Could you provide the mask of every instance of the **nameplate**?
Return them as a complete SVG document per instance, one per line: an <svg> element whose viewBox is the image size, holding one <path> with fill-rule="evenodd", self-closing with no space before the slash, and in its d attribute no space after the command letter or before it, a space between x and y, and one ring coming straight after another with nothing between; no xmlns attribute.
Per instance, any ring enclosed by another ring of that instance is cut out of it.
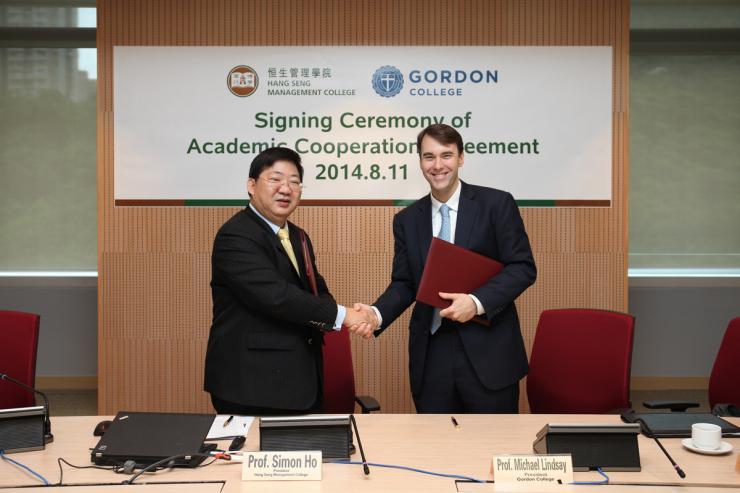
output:
<svg viewBox="0 0 740 493"><path fill-rule="evenodd" d="M322 477L322 451L272 451L268 452L248 452L243 454L242 481L267 481L271 480L292 481L319 481Z"/></svg>
<svg viewBox="0 0 740 493"><path fill-rule="evenodd" d="M573 482L573 476L572 459L570 454L536 455L521 454L523 455L499 455L493 457L492 469L495 485L500 486L541 487L566 485Z"/></svg>

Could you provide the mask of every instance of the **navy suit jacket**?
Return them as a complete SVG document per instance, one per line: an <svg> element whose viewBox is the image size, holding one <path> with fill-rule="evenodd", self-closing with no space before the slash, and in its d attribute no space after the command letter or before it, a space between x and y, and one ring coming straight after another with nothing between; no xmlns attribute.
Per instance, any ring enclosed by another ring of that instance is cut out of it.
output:
<svg viewBox="0 0 740 493"><path fill-rule="evenodd" d="M471 321L462 324L443 318L443 324L454 326L460 333L464 348L482 384L490 390L500 389L520 380L529 370L514 300L536 280L536 269L528 238L516 203L509 192L462 183L454 243L505 264L503 270L472 293L480 300L491 326L487 326ZM395 215L393 223L395 247L391 283L374 304L382 316L384 326L375 332L376 337L414 302L432 238L431 198L427 195ZM417 301L411 316L409 340L409 361L411 390L416 395L420 392L423 378L433 310L429 305Z"/></svg>
<svg viewBox="0 0 740 493"><path fill-rule="evenodd" d="M311 242L307 239L318 288L318 296L313 296L306 278L299 233L302 229L289 222L291 243L299 265L300 275L296 272L278 237L266 223L248 207L228 220L219 230L214 241L212 257L212 277L213 319L208 342L205 365L205 390L223 400L248 406L295 410L307 410L315 403L321 390L321 378L323 330L332 329L337 315L337 306L316 266Z"/></svg>

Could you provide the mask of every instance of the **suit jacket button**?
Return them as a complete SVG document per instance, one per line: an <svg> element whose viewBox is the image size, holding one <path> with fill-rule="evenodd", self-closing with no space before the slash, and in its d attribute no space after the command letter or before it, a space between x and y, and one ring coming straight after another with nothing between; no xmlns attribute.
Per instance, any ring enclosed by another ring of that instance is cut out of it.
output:
<svg viewBox="0 0 740 493"><path fill-rule="evenodd" d="M313 341L313 339L311 338L308 339L308 344L311 345Z"/></svg>

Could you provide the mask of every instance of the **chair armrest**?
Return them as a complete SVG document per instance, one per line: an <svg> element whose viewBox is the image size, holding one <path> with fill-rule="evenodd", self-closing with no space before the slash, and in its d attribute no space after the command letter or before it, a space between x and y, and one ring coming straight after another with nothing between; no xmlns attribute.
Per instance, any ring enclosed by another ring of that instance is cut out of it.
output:
<svg viewBox="0 0 740 493"><path fill-rule="evenodd" d="M361 395L359 396L355 396L355 400L360 406L363 414L367 414L371 412L380 410L380 405L378 401L374 397L365 395Z"/></svg>
<svg viewBox="0 0 740 493"><path fill-rule="evenodd" d="M647 401L643 402L643 406L649 409L669 409L673 412L684 412L688 409L698 407L701 405L695 402L677 401Z"/></svg>

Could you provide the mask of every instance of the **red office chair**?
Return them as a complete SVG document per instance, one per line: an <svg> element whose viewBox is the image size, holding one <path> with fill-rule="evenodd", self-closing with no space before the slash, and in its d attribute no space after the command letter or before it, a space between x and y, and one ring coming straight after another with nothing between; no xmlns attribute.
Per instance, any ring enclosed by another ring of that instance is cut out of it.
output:
<svg viewBox="0 0 740 493"><path fill-rule="evenodd" d="M634 316L612 311L588 309L559 309L543 311L540 317L530 359L530 369L527 379L527 391L532 413L606 413L630 407L629 392L634 326Z"/></svg>
<svg viewBox="0 0 740 493"><path fill-rule="evenodd" d="M370 396L355 396L354 375L348 327L342 326L340 331L331 331L325 334L322 352L323 358L323 401L322 410L326 413L333 413L350 414L354 413L354 403L357 402L361 407L363 414L380 409L379 402ZM317 283L305 234L301 231L302 255L306 269L306 274L313 293L317 295Z"/></svg>
<svg viewBox="0 0 740 493"><path fill-rule="evenodd" d="M35 377L39 327L40 316L35 314L13 311L0 311L0 372L18 380L30 386L35 388ZM35 402L34 394L8 381L0 381L0 409L34 406Z"/></svg>
<svg viewBox="0 0 740 493"><path fill-rule="evenodd" d="M740 355L740 317L730 320L719 349L710 375L708 393L710 409L721 414L733 414L729 409L714 410L717 404L729 404L737 409L740 405ZM684 412L688 409L699 407L701 403L685 401L647 401L642 404L649 409L669 409L673 412Z"/></svg>
<svg viewBox="0 0 740 493"><path fill-rule="evenodd" d="M731 320L727 328L714 363L710 377L708 392L710 407L712 408L719 403L732 404L740 408L740 316Z"/></svg>
<svg viewBox="0 0 740 493"><path fill-rule="evenodd" d="M331 414L339 413L344 414L354 414L355 402L360 405L363 414L379 410L380 406L376 399L370 396L355 396L354 374L352 360L351 346L348 328L343 326L340 332L332 332L324 334L323 359L323 412Z"/></svg>

